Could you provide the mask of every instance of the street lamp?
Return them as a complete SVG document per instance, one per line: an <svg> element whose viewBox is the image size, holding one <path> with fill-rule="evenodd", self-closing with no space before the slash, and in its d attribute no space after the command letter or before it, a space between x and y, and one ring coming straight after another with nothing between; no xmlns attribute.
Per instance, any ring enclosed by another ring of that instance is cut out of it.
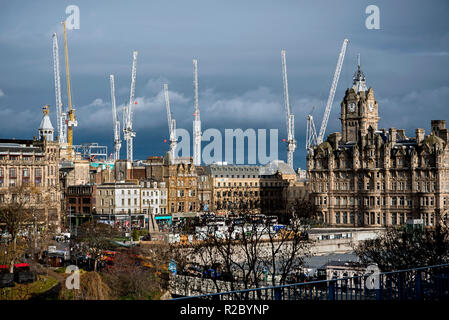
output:
<svg viewBox="0 0 449 320"><path fill-rule="evenodd" d="M132 240L132 224L131 226L132 222L132 210L130 210L129 215L129 231L130 243Z"/></svg>

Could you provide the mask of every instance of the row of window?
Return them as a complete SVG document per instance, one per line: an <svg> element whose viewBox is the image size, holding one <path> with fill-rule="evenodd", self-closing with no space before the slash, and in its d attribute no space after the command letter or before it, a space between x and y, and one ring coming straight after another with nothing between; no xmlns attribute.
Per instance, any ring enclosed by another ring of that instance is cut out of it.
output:
<svg viewBox="0 0 449 320"><path fill-rule="evenodd" d="M77 204L75 203L82 204L90 204L91 202L91 198L83 198L69 197L68 199L68 203L71 204Z"/></svg>
<svg viewBox="0 0 449 320"><path fill-rule="evenodd" d="M227 176L215 174L214 177L217 178L219 177L224 178L224 177L229 178L255 178L259 176L254 175L225 175Z"/></svg>
<svg viewBox="0 0 449 320"><path fill-rule="evenodd" d="M177 180L177 183L176 183L178 187L184 187L184 180ZM189 180L188 182L188 186L196 186L196 181L194 180ZM174 180L171 180L170 182L170 186L172 186L172 188L175 184Z"/></svg>
<svg viewBox="0 0 449 320"><path fill-rule="evenodd" d="M389 215L389 222L388 217L385 212L381 213L370 212L363 215L359 214L358 217L358 223L361 224L363 223L371 225L401 225L405 224L407 220L412 218L412 213L398 213L394 212ZM355 224L355 214L346 212L335 212L335 224ZM435 218L433 213L423 213L421 216L424 222L424 225L434 225L434 218ZM321 220L327 223L326 219L326 215L321 216Z"/></svg>
<svg viewBox="0 0 449 320"><path fill-rule="evenodd" d="M111 195L111 196L114 195L114 191L116 190L103 190L99 189L98 192L99 196L104 195L106 196ZM137 195L137 189L133 190L127 190L127 192L126 194L130 195L132 194ZM125 190L121 190L121 194L124 195L125 195Z"/></svg>
<svg viewBox="0 0 449 320"><path fill-rule="evenodd" d="M138 205L138 199L136 198L133 199L129 198L127 199L121 199L121 204L122 206L129 205L134 205L134 206ZM142 199L142 205L158 205L158 201L159 202L157 198L155 199L151 198L153 199ZM109 206L114 206L114 199L109 199ZM167 200L165 199L161 199L160 203L161 205L166 204ZM101 206L104 206L106 202L105 199L101 199ZM74 202L70 202L73 199L69 199L69 204L70 203L76 203ZM83 203L87 203L85 202L83 201Z"/></svg>
<svg viewBox="0 0 449 320"><path fill-rule="evenodd" d="M258 187L259 185L259 183L257 182L247 182L236 182L230 183L232 182L225 183L227 182L220 183L222 182L217 182L216 185L218 187L238 187L236 186L241 187ZM260 182L260 188L261 187L269 187L267 186L273 187L278 186L282 186L285 184L282 182Z"/></svg>
<svg viewBox="0 0 449 320"><path fill-rule="evenodd" d="M408 171L406 172L404 171L398 171L392 170L390 174L392 178L410 178L412 174ZM416 172L416 177L427 178L433 178L434 176L433 172L428 170L421 170ZM310 174L311 178L327 179L329 174L325 172L312 172ZM351 172L347 172L343 171L339 172L333 172L335 178L351 178L352 176ZM381 171L376 171L376 178L385 178L385 173ZM374 178L374 171L367 174L370 178ZM445 174L443 170L443 176L445 175L449 177L449 171L445 170ZM362 174L359 178L363 178Z"/></svg>
<svg viewBox="0 0 449 320"><path fill-rule="evenodd" d="M426 182L417 182L416 185L415 190L419 192L434 192L436 189L436 182L424 181ZM410 181L407 183L403 181L398 182L391 182L389 191L409 191L412 189ZM336 182L334 185L334 190L338 191L353 190L354 188L352 181L350 182ZM312 183L312 191L317 192L325 192L329 191L329 183ZM359 190L374 190L373 182L368 181L364 186L361 182L357 185ZM377 182L376 185L376 190L387 190L385 181L383 183ZM446 187L449 191L449 182Z"/></svg>
<svg viewBox="0 0 449 320"><path fill-rule="evenodd" d="M8 173L9 186L13 187L19 185L21 180L21 184L26 185L31 184L31 174L33 169L28 168L24 168L20 169L12 167L7 170L0 168L0 187L3 187L6 176ZM43 178L43 168L34 168L34 186L41 186ZM55 175L57 171L54 166L47 166L47 176ZM58 179L56 178L47 179L47 186L53 186L57 185ZM19 172L22 174L19 176Z"/></svg>
<svg viewBox="0 0 449 320"><path fill-rule="evenodd" d="M42 194L37 194L35 195L36 199L37 204L38 203L42 202L43 198ZM50 194L50 200L53 201L57 200L57 197L55 193L53 192L51 193ZM26 203L30 201L30 194L25 194L23 199ZM18 195L16 194L12 194L11 197L11 201L16 203ZM0 194L0 203L4 203L6 198L5 194ZM43 199L46 200L46 198Z"/></svg>
<svg viewBox="0 0 449 320"><path fill-rule="evenodd" d="M98 192L99 196L103 195L108 196L113 196L115 190L103 190L99 189ZM155 196L157 197L159 193L159 190L154 190L156 191L144 191L142 192L142 196L151 196L151 197ZM138 190L136 189L132 190L127 190L127 192L124 191L126 190L121 190L121 195L126 195L124 194L133 195L131 194L136 195L138 194ZM160 191L160 193L162 197L167 195L167 191Z"/></svg>
<svg viewBox="0 0 449 320"><path fill-rule="evenodd" d="M391 167L398 168L408 168L410 164L409 160L405 160L402 158L395 159L391 159L390 162ZM316 159L314 168L319 169L328 168L328 159ZM429 158L424 158L419 161L418 167L432 167L434 164L434 160ZM336 160L336 166L338 169L347 168L351 168L351 162L341 161ZM384 163L383 159L375 159L375 168L380 168L384 167ZM374 156L374 152L370 152L370 156L372 157Z"/></svg>
<svg viewBox="0 0 449 320"><path fill-rule="evenodd" d="M246 192L238 191L221 191L223 192L217 191L216 194L217 197L222 197L220 196L226 197L226 196L230 197L233 195L234 197L241 196L239 197L246 196L253 196L253 195L257 197L259 195L258 191L248 191L250 192L244 191ZM262 196L262 192L261 190L261 194Z"/></svg>
<svg viewBox="0 0 449 320"><path fill-rule="evenodd" d="M44 156L34 156L36 157L25 155L20 156L18 155L0 155L0 161L4 161L9 160L16 161L20 160L25 161L42 161L45 159Z"/></svg>
<svg viewBox="0 0 449 320"><path fill-rule="evenodd" d="M0 167L0 177L5 177L6 173L8 173L9 178L17 178L19 170L17 168L13 167L6 170L5 169ZM29 178L31 170L28 168L22 168L21 172L22 174L21 176L25 178ZM42 168L35 168L34 171L35 172L34 176L37 177L42 177ZM47 176L48 174L49 168L51 168L51 175L53 175L55 171L53 170L55 170L53 166L49 167L47 167Z"/></svg>
<svg viewBox="0 0 449 320"><path fill-rule="evenodd" d="M176 192L177 197L183 197L187 194L186 193L184 189L181 189L177 190L177 194ZM196 191L194 190L189 189L187 195L188 193L188 197L195 197L196 195ZM174 191L173 189L171 195L174 196Z"/></svg>
<svg viewBox="0 0 449 320"><path fill-rule="evenodd" d="M91 207L89 206L84 206L81 208L81 212L75 212L77 211L75 207L70 206L68 210L70 214L74 214L78 213L89 214L91 213Z"/></svg>
<svg viewBox="0 0 449 320"><path fill-rule="evenodd" d="M171 213L180 212L189 212L196 211L197 206L196 203L197 202L188 202L188 205L185 204L185 202L177 202L177 211L175 211L175 203L172 202L170 206L170 211Z"/></svg>
<svg viewBox="0 0 449 320"><path fill-rule="evenodd" d="M167 209L165 208L161 208L156 207L148 209L143 209L143 214L146 214L150 212L150 209L153 214L167 214ZM101 209L101 214L114 214L114 209L111 208L110 210L105 209ZM133 210L129 209L127 211L128 214L131 214ZM138 213L138 209L134 209L134 213ZM119 213L123 213L126 211L122 210L121 212L116 212Z"/></svg>
<svg viewBox="0 0 449 320"><path fill-rule="evenodd" d="M364 206L385 206L389 205L394 206L413 206L413 200L406 197L376 197L372 196L370 197L363 197L363 202ZM335 206L339 206L354 205L354 197L333 197L333 201L332 201ZM435 197L431 196L424 196L420 198L420 206L435 206ZM323 196L321 197L315 197L315 205L328 205L328 196ZM362 202L362 198L357 198L357 205L361 206ZM446 198L443 199L444 205L446 205ZM447 200L449 201L449 197Z"/></svg>

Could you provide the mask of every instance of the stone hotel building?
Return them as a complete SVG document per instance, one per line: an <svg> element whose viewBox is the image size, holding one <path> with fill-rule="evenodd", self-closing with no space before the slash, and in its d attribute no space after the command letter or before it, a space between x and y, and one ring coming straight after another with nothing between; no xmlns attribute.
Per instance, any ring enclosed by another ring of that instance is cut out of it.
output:
<svg viewBox="0 0 449 320"><path fill-rule="evenodd" d="M403 130L392 128L387 130L378 128L380 107L372 88L367 89L365 76L359 65L353 79L353 86L346 90L341 106L341 131L330 134L326 141L310 150L307 157L307 165L310 193L313 201L318 205L322 222L332 226L379 226L404 224L409 219L423 219L424 225L431 226L437 223L449 223L449 133L444 120L431 120L431 134L425 135L424 129L417 128L414 136L408 137Z"/></svg>

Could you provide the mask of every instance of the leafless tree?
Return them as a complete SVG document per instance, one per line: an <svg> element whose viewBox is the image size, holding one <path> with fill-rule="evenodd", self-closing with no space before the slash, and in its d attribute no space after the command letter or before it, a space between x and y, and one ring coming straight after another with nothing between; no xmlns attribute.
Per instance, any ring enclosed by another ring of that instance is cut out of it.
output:
<svg viewBox="0 0 449 320"><path fill-rule="evenodd" d="M94 261L94 271L97 271L97 266L103 254L104 250L108 250L112 248L111 240L120 236L120 231L115 226L111 226L107 224L98 222L94 220L90 220L81 225L76 236L71 243L72 247L76 248L75 253L82 253L90 256Z"/></svg>
<svg viewBox="0 0 449 320"><path fill-rule="evenodd" d="M305 198L297 198L290 203L288 205L287 217L290 219L294 219L302 225L309 226L314 225L318 223L318 209L316 205L309 199Z"/></svg>
<svg viewBox="0 0 449 320"><path fill-rule="evenodd" d="M418 229L408 230L403 227L388 227L383 235L377 238L363 241L356 247L355 251L363 263L376 263L381 271L385 271L402 270L419 267L449 263L449 230L447 226L438 225L433 228Z"/></svg>
<svg viewBox="0 0 449 320"><path fill-rule="evenodd" d="M208 227L203 233L203 240L195 242L174 252L174 260L185 262L180 270L185 272L185 265L196 264L213 268L220 273L223 277L210 276L215 285L217 292L223 291L223 280L227 281L228 289L232 290L253 288L265 285L265 277L271 273L271 285L281 285L287 283L288 277L294 270L302 265L304 256L308 255L311 242L304 235L304 227L291 215L292 223L282 231L275 230L271 222L267 221L263 224L250 220L244 225L232 223L223 231L213 226Z"/></svg>
<svg viewBox="0 0 449 320"><path fill-rule="evenodd" d="M102 273L106 282L111 289L114 298L121 299L134 299L138 300L151 298L156 292L160 292L161 290L159 274L156 270L158 267L152 257L142 256L139 249L132 248L134 249L126 249L117 254L114 260L113 265L109 267Z"/></svg>
<svg viewBox="0 0 449 320"><path fill-rule="evenodd" d="M10 267L10 272L13 272L15 262L29 247L25 238L31 239L31 235L36 238L36 230L32 228L33 225L42 224L47 225L47 219L43 214L45 206L41 199L39 190L31 186L22 185L17 187L11 187L9 191L11 195L4 203L0 205L0 223L5 229L9 233L10 237L3 246L6 250L2 252Z"/></svg>

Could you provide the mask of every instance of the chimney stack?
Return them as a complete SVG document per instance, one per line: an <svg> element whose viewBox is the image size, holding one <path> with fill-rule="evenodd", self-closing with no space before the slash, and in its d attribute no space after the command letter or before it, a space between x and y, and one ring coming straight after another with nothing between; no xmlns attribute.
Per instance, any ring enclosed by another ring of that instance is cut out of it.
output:
<svg viewBox="0 0 449 320"><path fill-rule="evenodd" d="M389 131L389 141L392 142L396 142L397 130L396 128L390 128Z"/></svg>
<svg viewBox="0 0 449 320"><path fill-rule="evenodd" d="M425 130L422 128L417 128L416 131L416 143L419 143L423 141L425 136Z"/></svg>

